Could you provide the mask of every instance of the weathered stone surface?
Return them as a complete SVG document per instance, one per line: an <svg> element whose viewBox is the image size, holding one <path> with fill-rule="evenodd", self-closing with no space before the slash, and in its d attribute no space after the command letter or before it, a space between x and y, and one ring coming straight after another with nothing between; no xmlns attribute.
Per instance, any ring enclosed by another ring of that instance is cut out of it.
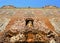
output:
<svg viewBox="0 0 60 43"><path fill-rule="evenodd" d="M1 8L0 11L0 42L1 42L5 43L3 42L10 43L10 42L13 43L18 41L19 42L24 41L31 42L38 41L48 43L52 43L53 41L57 43L58 40L59 41L59 39L56 41L55 41L57 36L57 39L59 37L60 39L60 22L59 24L60 20L59 17L60 19L60 9L55 7L52 8L50 5L50 7L42 8L14 8L12 7L11 9L11 6L7 8L5 7ZM59 43L60 43L60 42L58 42Z"/></svg>

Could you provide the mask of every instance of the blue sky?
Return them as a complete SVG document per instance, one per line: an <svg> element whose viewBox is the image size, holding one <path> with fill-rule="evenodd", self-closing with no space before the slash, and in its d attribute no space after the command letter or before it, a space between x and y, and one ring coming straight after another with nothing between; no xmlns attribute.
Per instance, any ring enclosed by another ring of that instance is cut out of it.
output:
<svg viewBox="0 0 60 43"><path fill-rule="evenodd" d="M16 7L30 7L28 6L33 7L37 7L37 8L49 5L60 7L60 0L0 0L0 7L4 6L5 5L12 5Z"/></svg>

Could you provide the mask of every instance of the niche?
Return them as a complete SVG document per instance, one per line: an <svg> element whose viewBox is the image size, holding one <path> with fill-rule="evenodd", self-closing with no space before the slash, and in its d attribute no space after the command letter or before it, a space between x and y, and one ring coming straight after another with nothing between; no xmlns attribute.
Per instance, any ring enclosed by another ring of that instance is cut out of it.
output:
<svg viewBox="0 0 60 43"><path fill-rule="evenodd" d="M30 18L29 18L25 20L26 24L25 23L26 27L29 23L31 23L33 27L33 24L34 20Z"/></svg>

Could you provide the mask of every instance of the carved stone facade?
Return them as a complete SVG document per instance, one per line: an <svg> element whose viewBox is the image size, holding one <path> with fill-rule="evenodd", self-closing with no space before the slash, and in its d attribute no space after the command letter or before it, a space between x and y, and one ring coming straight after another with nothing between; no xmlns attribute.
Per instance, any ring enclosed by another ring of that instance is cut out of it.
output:
<svg viewBox="0 0 60 43"><path fill-rule="evenodd" d="M21 42L25 43L23 42L28 43L26 42L31 43L35 43L33 42L38 43L60 43L60 28L59 30L60 26L59 28L60 24L59 25L60 18L59 20L60 16L60 9L58 8L54 8L56 7L50 8L51 7L47 8L49 7L45 8L40 8L42 9L38 8L4 8L4 7L0 9L0 20L1 18L0 23L1 21L0 28L0 43L19 43Z"/></svg>

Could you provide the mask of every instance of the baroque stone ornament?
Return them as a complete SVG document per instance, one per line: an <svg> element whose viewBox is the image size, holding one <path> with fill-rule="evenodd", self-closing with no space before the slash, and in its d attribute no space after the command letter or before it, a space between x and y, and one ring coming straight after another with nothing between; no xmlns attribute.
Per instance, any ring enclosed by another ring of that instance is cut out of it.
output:
<svg viewBox="0 0 60 43"><path fill-rule="evenodd" d="M7 6L3 7L0 9L0 43L60 43L60 18L59 20L60 16L60 14L59 16L60 12L59 14L60 9L53 7L54 8L51 7L47 8L49 7L44 8L46 7L39 9L41 8L13 8L14 7L8 6L8 9L7 7L6 9ZM9 7L11 7L10 9Z"/></svg>

